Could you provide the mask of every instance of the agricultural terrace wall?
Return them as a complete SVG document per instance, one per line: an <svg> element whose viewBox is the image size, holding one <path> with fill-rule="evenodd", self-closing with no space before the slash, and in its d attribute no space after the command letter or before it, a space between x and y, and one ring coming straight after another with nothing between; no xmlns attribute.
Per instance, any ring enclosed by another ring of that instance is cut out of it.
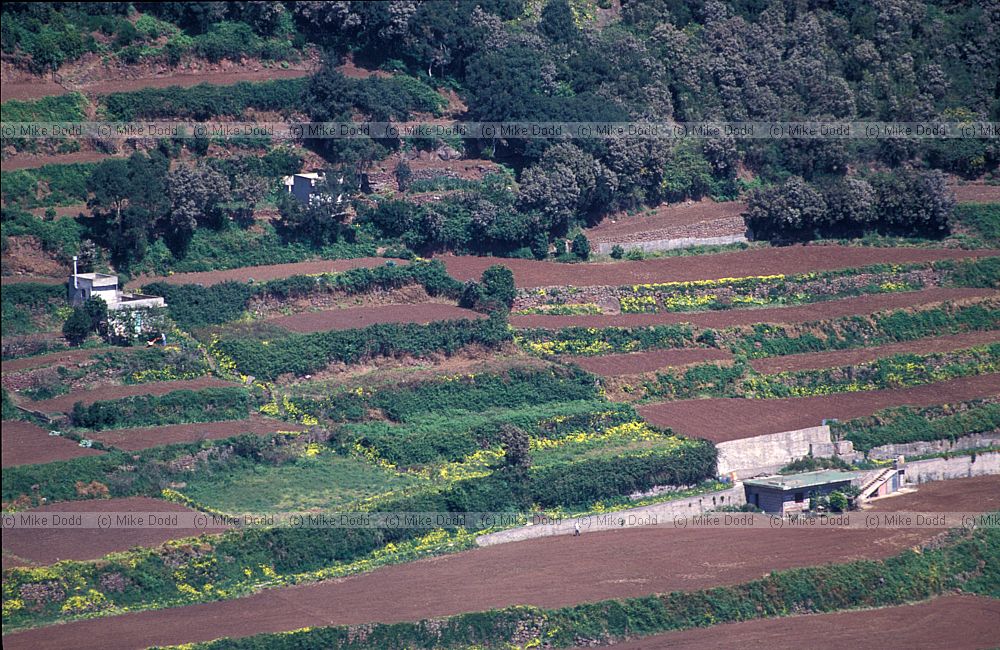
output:
<svg viewBox="0 0 1000 650"><path fill-rule="evenodd" d="M691 516L701 514L725 506L743 506L746 502L743 483L737 482L730 488L723 490L641 507L564 520L558 523L532 525L486 534L478 537L476 541L479 546L487 546L549 536L573 534L575 525L579 520L583 533L648 525L654 521L658 524L671 521L674 516Z"/></svg>
<svg viewBox="0 0 1000 650"><path fill-rule="evenodd" d="M638 249L644 252L654 252L702 246L724 245L738 243L748 243L749 240L744 233L712 237L688 237L632 242L597 242L595 246L597 254L609 254L615 246L620 246L626 250Z"/></svg>
<svg viewBox="0 0 1000 650"><path fill-rule="evenodd" d="M900 455L907 456L915 456L996 446L1000 446L1000 431L995 431L964 436L953 440L918 441L909 443L889 444L872 448L868 453L869 458L880 460L892 460Z"/></svg>
<svg viewBox="0 0 1000 650"><path fill-rule="evenodd" d="M1000 452L988 452L978 454L974 457L970 455L959 456L950 458L937 458L908 462L904 465L905 473L905 480L907 484L919 484L931 481L937 481L1000 474Z"/></svg>
<svg viewBox="0 0 1000 650"><path fill-rule="evenodd" d="M810 455L824 457L836 455L845 455L853 453L853 445L849 443L833 443L829 426L823 425L717 443L718 457L718 475L723 476L736 472L737 478L744 478L764 473L772 473L792 461Z"/></svg>

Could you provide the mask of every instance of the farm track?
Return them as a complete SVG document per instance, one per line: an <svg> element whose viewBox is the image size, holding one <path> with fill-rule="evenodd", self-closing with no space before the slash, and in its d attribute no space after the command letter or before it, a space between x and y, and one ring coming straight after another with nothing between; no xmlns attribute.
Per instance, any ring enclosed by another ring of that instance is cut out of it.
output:
<svg viewBox="0 0 1000 650"><path fill-rule="evenodd" d="M25 407L46 413L59 412L69 413L76 402L82 402L85 406L98 401L112 400L139 395L160 395L179 390L197 390L205 388L216 388L240 385L234 382L226 381L212 377L201 377L196 379L148 383L129 385L107 386L79 392L73 392L50 399L23 403Z"/></svg>
<svg viewBox="0 0 1000 650"><path fill-rule="evenodd" d="M767 323L796 323L816 321L854 315L864 315L886 310L900 309L951 301L975 299L1000 296L1000 292L992 289L958 288L932 288L918 291L878 294L824 301L799 306L724 310L717 311L590 315L523 315L511 317L510 322L515 328L526 329L530 328L559 329L570 327L604 328L609 327L645 327L656 325L688 323L700 328L722 328Z"/></svg>
<svg viewBox="0 0 1000 650"><path fill-rule="evenodd" d="M3 421L0 427L0 453L3 468L20 465L53 462L87 456L99 455L104 453L98 450L79 447L77 443L66 438L49 435L47 430L31 423L20 421Z"/></svg>
<svg viewBox="0 0 1000 650"><path fill-rule="evenodd" d="M903 389L839 393L821 396L761 400L732 398L692 399L643 405L637 409L644 419L657 426L668 427L681 434L706 439L716 443L819 426L824 419L836 418L842 421L870 415L882 409L906 405L924 407L1000 395L1000 373L961 378Z"/></svg>
<svg viewBox="0 0 1000 650"><path fill-rule="evenodd" d="M775 650L797 650L808 647L813 650L840 650L844 648L950 648L955 650L993 647L1000 636L1000 600L970 595L946 595L922 603L883 608L761 619L665 633L613 645L614 650L652 650L664 648L675 650L729 650L737 638L739 648Z"/></svg>
<svg viewBox="0 0 1000 650"><path fill-rule="evenodd" d="M361 328L381 323L399 323L426 324L436 321L484 318L483 314L470 310L451 305L435 303L424 303L420 304L396 304L337 309L315 312L306 312L270 319L267 322L291 331L301 333L310 333L333 330L341 330Z"/></svg>
<svg viewBox="0 0 1000 650"><path fill-rule="evenodd" d="M285 278L296 275L302 275L341 272L357 268L372 268L384 265L390 260L374 257L357 258L336 260L322 260L259 266L241 267L236 269L200 272L180 273L168 276L139 276L128 283L128 287L134 290L146 284L157 282L180 285L187 284L197 284L208 286L227 281L246 282L252 279L257 282ZM398 264L405 263L398 260L391 260Z"/></svg>
<svg viewBox="0 0 1000 650"><path fill-rule="evenodd" d="M137 546L150 547L159 545L169 540L222 532L225 528L215 527L192 529L161 526L138 528L118 528L110 530L95 528L49 528L4 530L3 539L3 569L13 566L45 566L61 560L96 560L110 553L124 551ZM80 512L119 513L154 512L159 513L192 512L192 510L182 505L148 497L129 497L131 498L97 499L56 503L26 510L27 513Z"/></svg>
<svg viewBox="0 0 1000 650"><path fill-rule="evenodd" d="M548 537L470 550L458 554L392 566L340 580L265 591L245 598L54 625L4 636L4 648L133 648L203 641L224 636L239 637L257 633L285 631L310 626L410 621L522 604L552 608L605 599L632 597L742 583L778 570L868 558L884 558L930 540L941 531L922 529L869 530L673 529L649 527L571 536ZM876 502L876 511L988 511L1000 509L1000 476L924 484L919 491Z"/></svg>
<svg viewBox="0 0 1000 650"><path fill-rule="evenodd" d="M126 451L137 451L153 447L179 443L187 443L222 439L244 434L268 435L281 431L301 431L307 428L302 425L275 420L255 417L243 420L180 424L138 428L106 430L87 434L90 438Z"/></svg>
<svg viewBox="0 0 1000 650"><path fill-rule="evenodd" d="M651 283L677 282L781 274L793 274L859 267L877 264L924 263L937 260L969 258L1000 255L1000 250L967 250L936 248L882 248L833 245L796 245L784 247L752 249L736 252L605 263L568 264L551 261L444 255L440 257L445 263L450 274L460 280L478 280L485 269L494 264L504 264L513 271L516 285L523 288L558 286L621 286Z"/></svg>
<svg viewBox="0 0 1000 650"><path fill-rule="evenodd" d="M769 374L838 367L870 362L882 358L899 354L926 354L947 352L1000 342L1000 330L968 332L951 336L932 337L874 347L772 357L751 360L750 365L759 372Z"/></svg>

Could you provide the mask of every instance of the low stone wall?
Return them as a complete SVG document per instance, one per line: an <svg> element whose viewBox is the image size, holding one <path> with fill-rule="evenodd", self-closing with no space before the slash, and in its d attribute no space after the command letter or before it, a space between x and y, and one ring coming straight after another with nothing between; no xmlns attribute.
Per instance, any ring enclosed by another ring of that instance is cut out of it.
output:
<svg viewBox="0 0 1000 650"><path fill-rule="evenodd" d="M691 237L651 240L638 242L597 242L593 245L598 254L609 254L614 246L621 246L624 250L639 249L645 252L653 252L701 246L721 245L750 242L744 234L737 234L714 237Z"/></svg>
<svg viewBox="0 0 1000 650"><path fill-rule="evenodd" d="M903 476L906 484L917 484L932 481L974 477L979 476L1000 474L1000 452L988 452L974 456L966 455L949 458L936 458L905 463L902 468L906 471Z"/></svg>
<svg viewBox="0 0 1000 650"><path fill-rule="evenodd" d="M573 534L575 525L578 522L582 533L625 528L670 522L675 516L691 516L701 514L725 506L741 506L746 503L744 487L740 481L728 489L636 508L563 520L558 523L532 525L483 535L477 538L478 545L486 546L548 536Z"/></svg>
<svg viewBox="0 0 1000 650"><path fill-rule="evenodd" d="M811 453L815 456L831 455L834 448L829 425L819 426L718 443L718 474L724 476L734 473L740 479L765 473L772 473L794 460L807 456Z"/></svg>
<svg viewBox="0 0 1000 650"><path fill-rule="evenodd" d="M956 440L923 441L901 444L891 444L872 448L868 453L869 458L880 460L891 460L901 455L906 456L916 456L994 446L1000 446L1000 430L995 432L975 434L961 437Z"/></svg>

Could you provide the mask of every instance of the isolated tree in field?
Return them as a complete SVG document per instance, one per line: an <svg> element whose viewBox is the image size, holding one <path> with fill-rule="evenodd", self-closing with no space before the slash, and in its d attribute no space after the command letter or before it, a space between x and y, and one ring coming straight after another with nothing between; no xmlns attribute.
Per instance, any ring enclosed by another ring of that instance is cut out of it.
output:
<svg viewBox="0 0 1000 650"><path fill-rule="evenodd" d="M503 423L498 432L498 437L505 453L504 464L505 468L526 469L531 466L529 435L521 429L513 425Z"/></svg>
<svg viewBox="0 0 1000 650"><path fill-rule="evenodd" d="M827 206L827 212L824 224L834 232L859 233L873 228L877 218L875 193L870 183L860 178L845 178L831 182L822 189Z"/></svg>
<svg viewBox="0 0 1000 650"><path fill-rule="evenodd" d="M821 193L799 177L793 176L780 186L755 191L749 201L745 219L748 226L758 238L809 238L826 217L826 203Z"/></svg>
<svg viewBox="0 0 1000 650"><path fill-rule="evenodd" d="M578 233L573 239L571 245L571 253L581 260L586 260L589 258L591 250L589 241L583 233Z"/></svg>
<svg viewBox="0 0 1000 650"><path fill-rule="evenodd" d="M82 306L84 311L90 320L91 331L97 331L100 325L107 320L108 314L108 308L106 302L100 297L90 297Z"/></svg>
<svg viewBox="0 0 1000 650"><path fill-rule="evenodd" d="M937 170L925 172L917 171L901 171L889 174L882 174L871 179L877 198L877 207L881 225L886 231L907 234L920 234L930 236L939 236L948 232L949 221L955 205L954 195L947 186L945 176Z"/></svg>
<svg viewBox="0 0 1000 650"><path fill-rule="evenodd" d="M501 265L492 265L482 273L482 285L487 299L503 305L509 309L512 305L516 296L516 289L512 272L508 267Z"/></svg>
<svg viewBox="0 0 1000 650"><path fill-rule="evenodd" d="M163 218L160 228L168 245L176 254L184 254L199 223L203 223L218 226L220 215L218 204L229 194L229 182L225 176L208 166L179 166L167 175L167 189L171 208Z"/></svg>
<svg viewBox="0 0 1000 650"><path fill-rule="evenodd" d="M87 311L81 307L76 307L62 326L62 334L71 345L75 346L79 345L88 337L92 330L92 323L91 318Z"/></svg>

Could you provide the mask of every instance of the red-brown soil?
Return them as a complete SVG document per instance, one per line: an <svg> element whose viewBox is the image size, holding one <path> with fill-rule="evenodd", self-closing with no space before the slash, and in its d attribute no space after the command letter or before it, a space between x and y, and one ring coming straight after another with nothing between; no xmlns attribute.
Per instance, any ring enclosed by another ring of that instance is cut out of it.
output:
<svg viewBox="0 0 1000 650"><path fill-rule="evenodd" d="M477 312L451 305L435 303L401 304L338 309L316 312L307 312L271 319L267 321L281 327L298 333L309 333L323 331L361 328L380 323L410 323L425 324L436 321L480 318L484 316Z"/></svg>
<svg viewBox="0 0 1000 650"><path fill-rule="evenodd" d="M926 529L854 530L795 529L785 530L684 529L646 527L571 536L554 536L475 549L457 554L398 565L339 580L265 591L246 598L55 625L4 636L5 648L140 648L296 629L308 626L410 621L522 604L550 608L606 599L624 598L742 583L782 569L890 556L928 540L940 532ZM874 508L887 511L990 511L1000 508L1000 476L927 483L916 492L880 501Z"/></svg>
<svg viewBox="0 0 1000 650"><path fill-rule="evenodd" d="M226 528L216 527L205 529L158 527L108 529L96 528L59 528L9 529L3 532L3 568L10 566L43 566L62 560L95 560L108 554L139 546L155 546L172 539L184 538L202 534L223 532ZM99 499L55 503L24 511L28 513L65 512L133 513L138 512L171 513L192 511L183 505L146 497Z"/></svg>
<svg viewBox="0 0 1000 650"><path fill-rule="evenodd" d="M257 70L241 70L213 71L183 74L172 70L166 76L146 77L141 78L109 80L86 84L78 89L89 95L99 95L138 90L146 88L164 88L173 86L190 87L201 84L224 85L231 85L241 82L254 82L305 77L311 74L311 70L303 69L266 68Z"/></svg>
<svg viewBox="0 0 1000 650"><path fill-rule="evenodd" d="M53 365L58 365L62 366L84 362L97 355L113 352L122 352L127 353L141 348L127 347L80 349L70 349L34 356L2 361L2 373L10 373Z"/></svg>
<svg viewBox="0 0 1000 650"><path fill-rule="evenodd" d="M946 352L1000 342L1000 330L970 332L949 336L933 337L870 348L862 348L815 353L799 354L750 360L750 365L759 372L770 374L806 370L838 367L869 362L885 357L898 354L926 354Z"/></svg>
<svg viewBox="0 0 1000 650"><path fill-rule="evenodd" d="M110 155L94 151L80 151L71 153L59 154L41 155L27 154L10 156L0 161L0 170L7 171L35 168L50 164L63 164L97 162L114 157Z"/></svg>
<svg viewBox="0 0 1000 650"><path fill-rule="evenodd" d="M962 378L903 389L832 394L824 396L759 400L726 398L685 400L644 405L636 410L652 424L671 428L680 434L707 439L717 443L822 425L823 418L845 420L868 416L881 409L905 405L918 406L931 406L1000 395L1000 373Z"/></svg>
<svg viewBox="0 0 1000 650"><path fill-rule="evenodd" d="M856 247L836 245L797 245L784 247L752 249L738 252L605 263L568 264L550 261L447 255L441 257L451 275L460 280L478 280L485 269L494 264L506 265L513 271L517 286L526 288L550 286L620 286L637 284L703 280L777 274L790 274L867 266L882 263L921 263L938 260L1000 255L1000 250L980 250Z"/></svg>
<svg viewBox="0 0 1000 650"><path fill-rule="evenodd" d="M951 187L959 203L995 203L1000 202L1000 185L972 184L967 185L957 185Z"/></svg>
<svg viewBox="0 0 1000 650"><path fill-rule="evenodd" d="M23 406L45 413L61 412L69 413L76 402L82 402L85 406L98 401L113 400L138 395L160 395L179 390L193 390L239 385L235 383L211 377L202 377L197 379L160 382L131 385L107 386L82 392L73 392L50 399L32 402L26 402Z"/></svg>
<svg viewBox="0 0 1000 650"><path fill-rule="evenodd" d="M60 206L51 208L55 211L56 218L70 217L74 218L82 213L89 218L91 215L91 209L85 204L76 204L68 206ZM40 218L44 218L46 212L49 208L43 207L30 209L29 212L35 216Z"/></svg>
<svg viewBox="0 0 1000 650"><path fill-rule="evenodd" d="M734 309L718 311L598 315L524 315L511 317L510 322L515 328L538 328L559 329L567 327L642 327L665 324L690 323L698 327L722 328L760 323L795 323L815 321L943 302L981 298L999 295L997 291L988 289L950 288L933 288L919 291L871 295L819 302L802 306L753 309Z"/></svg>
<svg viewBox="0 0 1000 650"><path fill-rule="evenodd" d="M731 354L727 351L714 348L693 348L691 349L675 349L653 350L644 352L598 356L588 356L570 357L569 360L590 372L605 376L614 376L646 373L665 368L712 361L731 359Z"/></svg>
<svg viewBox="0 0 1000 650"><path fill-rule="evenodd" d="M134 451L170 444L196 442L203 440L216 440L244 434L266 435L282 431L300 431L305 429L303 425L262 418L251 418L246 420L183 424L141 428L109 430L91 433L88 437L123 450Z"/></svg>
<svg viewBox="0 0 1000 650"><path fill-rule="evenodd" d="M145 284L156 282L165 282L171 284L199 284L208 286L227 281L245 282L250 280L263 281L289 277L295 275L302 275L341 272L356 268L371 268L384 265L390 260L399 265L404 261L373 257L336 260L323 260L271 265L244 267L228 270L202 272L180 273L168 276L139 276L127 284L131 288L138 288Z"/></svg>
<svg viewBox="0 0 1000 650"><path fill-rule="evenodd" d="M755 620L666 633L613 645L616 650L653 650L667 648L674 650L727 650L733 648L737 639L739 647L772 650L841 650L845 648L949 648L953 650L994 647L1000 637L1000 600L970 595L949 595L918 604L884 608Z"/></svg>
<svg viewBox="0 0 1000 650"><path fill-rule="evenodd" d="M67 277L69 273L65 265L57 260L54 255L44 250L39 240L35 236L26 235L24 236L11 236L7 238L8 246L3 255L2 264L3 273L34 276L62 276Z"/></svg>
<svg viewBox="0 0 1000 650"><path fill-rule="evenodd" d="M28 422L3 420L0 430L0 457L2 457L2 467L58 461L87 456L99 455L104 452L93 449L79 447L77 443L70 439L49 435L47 430Z"/></svg>
<svg viewBox="0 0 1000 650"><path fill-rule="evenodd" d="M56 96L66 94L70 91L57 83L46 79L39 79L32 81L13 82L5 80L0 85L0 101L5 102L9 100L29 101L48 96Z"/></svg>
<svg viewBox="0 0 1000 650"><path fill-rule="evenodd" d="M598 225L584 231L590 241L619 242L627 242L651 240L668 238L671 233L681 228L702 223L740 218L747 206L742 202L715 202L709 199L696 202L663 205L656 208L652 214L643 214L635 217L622 214L606 218Z"/></svg>
<svg viewBox="0 0 1000 650"><path fill-rule="evenodd" d="M4 276L0 277L0 285L28 283L51 284L63 284L67 282L67 277L48 277L29 275L12 275L10 276Z"/></svg>

